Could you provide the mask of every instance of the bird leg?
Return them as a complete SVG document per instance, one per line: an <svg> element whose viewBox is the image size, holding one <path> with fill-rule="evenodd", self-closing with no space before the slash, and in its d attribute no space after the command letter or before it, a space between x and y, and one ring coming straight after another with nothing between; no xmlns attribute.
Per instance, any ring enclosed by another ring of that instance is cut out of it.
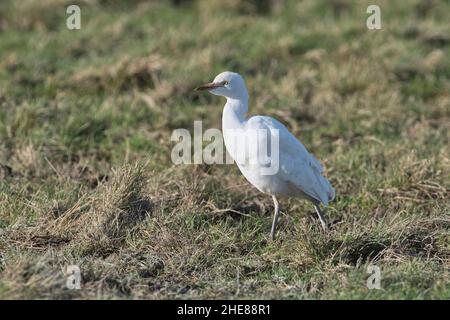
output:
<svg viewBox="0 0 450 320"><path fill-rule="evenodd" d="M274 216L271 231L270 236L272 240L275 240L276 227L279 213L279 205L278 201L275 196L272 196L272 197L274 204Z"/></svg>
<svg viewBox="0 0 450 320"><path fill-rule="evenodd" d="M318 205L314 204L315 210L319 218L322 228L326 234L328 232L328 228L326 222L320 209Z"/></svg>

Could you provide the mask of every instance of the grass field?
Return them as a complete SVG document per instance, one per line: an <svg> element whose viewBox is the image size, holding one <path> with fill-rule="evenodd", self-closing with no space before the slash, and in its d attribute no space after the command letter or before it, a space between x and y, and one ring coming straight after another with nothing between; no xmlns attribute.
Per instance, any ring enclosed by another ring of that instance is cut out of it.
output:
<svg viewBox="0 0 450 320"><path fill-rule="evenodd" d="M450 3L446 1L353 1L349 0L273 1L128 1L2 0L0 4L0 298L101 299L160 298L398 299L450 299L450 133ZM193 92L193 88L227 69L244 75L250 94L250 114L267 114L281 120L321 160L338 196L325 211L332 228L329 234L323 235L311 204L293 199L283 199L277 240L268 240L273 210L271 198L258 192L243 178L235 165L174 165L171 161L171 131L184 127L192 132L194 120L202 120L205 128L221 128L222 98ZM66 6L75 3L81 7L82 30L66 29ZM367 30L367 5L378 4L381 8L382 30ZM66 288L66 266L79 265L82 279L80 291ZM368 264L375 264L381 268L381 290L369 290L366 285Z"/></svg>

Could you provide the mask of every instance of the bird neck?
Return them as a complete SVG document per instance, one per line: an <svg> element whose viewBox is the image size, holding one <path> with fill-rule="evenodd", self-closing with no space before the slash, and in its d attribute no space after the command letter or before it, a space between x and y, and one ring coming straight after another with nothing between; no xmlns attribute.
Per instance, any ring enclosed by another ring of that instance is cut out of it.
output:
<svg viewBox="0 0 450 320"><path fill-rule="evenodd" d="M242 99L237 99L227 98L227 102L224 107L222 120L223 129L236 129L240 128L244 125L246 121L246 117L248 110L248 98Z"/></svg>

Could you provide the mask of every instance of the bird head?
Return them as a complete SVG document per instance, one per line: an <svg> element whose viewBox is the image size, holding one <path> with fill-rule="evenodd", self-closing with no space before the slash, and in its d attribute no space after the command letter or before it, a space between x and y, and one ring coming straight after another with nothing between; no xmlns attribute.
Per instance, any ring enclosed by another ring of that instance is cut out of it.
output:
<svg viewBox="0 0 450 320"><path fill-rule="evenodd" d="M213 81L209 83L200 86L195 89L197 91L202 90L206 90L215 95L222 96L232 99L248 99L248 95L244 79L237 73L226 71L217 75Z"/></svg>

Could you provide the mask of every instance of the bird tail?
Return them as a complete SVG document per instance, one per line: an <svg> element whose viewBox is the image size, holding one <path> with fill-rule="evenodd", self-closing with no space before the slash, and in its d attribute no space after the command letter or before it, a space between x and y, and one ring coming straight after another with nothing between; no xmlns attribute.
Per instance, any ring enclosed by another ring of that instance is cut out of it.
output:
<svg viewBox="0 0 450 320"><path fill-rule="evenodd" d="M320 198L321 202L326 206L335 198L335 190L327 179L321 175L318 175L318 179L322 188L321 187Z"/></svg>

